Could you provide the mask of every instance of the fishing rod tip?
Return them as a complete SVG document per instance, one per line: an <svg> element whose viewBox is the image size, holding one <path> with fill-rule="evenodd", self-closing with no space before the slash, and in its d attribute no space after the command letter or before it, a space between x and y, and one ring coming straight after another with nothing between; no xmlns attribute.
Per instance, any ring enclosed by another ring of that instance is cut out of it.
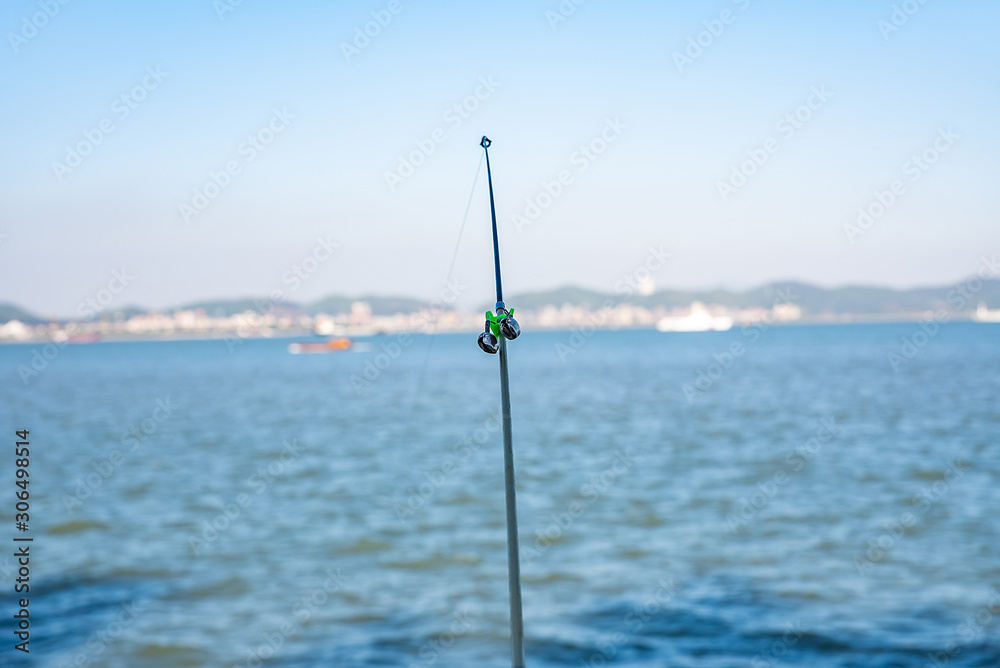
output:
<svg viewBox="0 0 1000 668"><path fill-rule="evenodd" d="M484 148L488 148L491 144L491 140L487 137L484 135L481 140L481 144Z"/></svg>

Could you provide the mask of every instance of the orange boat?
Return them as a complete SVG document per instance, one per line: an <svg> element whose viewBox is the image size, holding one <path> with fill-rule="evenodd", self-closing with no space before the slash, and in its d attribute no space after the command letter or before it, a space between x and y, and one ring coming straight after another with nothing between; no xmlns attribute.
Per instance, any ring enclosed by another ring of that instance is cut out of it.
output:
<svg viewBox="0 0 1000 668"><path fill-rule="evenodd" d="M351 339L344 337L333 337L324 342L294 342L288 345L288 351L293 354L308 353L322 353L339 352L349 350L352 345Z"/></svg>

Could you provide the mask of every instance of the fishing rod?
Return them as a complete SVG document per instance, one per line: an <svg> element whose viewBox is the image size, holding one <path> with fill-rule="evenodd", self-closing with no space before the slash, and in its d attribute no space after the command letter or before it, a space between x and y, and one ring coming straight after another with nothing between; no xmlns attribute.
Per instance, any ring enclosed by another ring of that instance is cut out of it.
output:
<svg viewBox="0 0 1000 668"><path fill-rule="evenodd" d="M496 291L495 313L486 311L485 331L479 335L478 344L483 351L490 354L499 354L505 482L511 640L511 659L513 668L521 668L525 666L518 538L511 425L511 415L509 387L507 341L515 339L520 335L520 328L513 316L513 308L508 311L503 301L498 237L494 198L488 150L492 140L483 135L480 145L485 149L491 211Z"/></svg>

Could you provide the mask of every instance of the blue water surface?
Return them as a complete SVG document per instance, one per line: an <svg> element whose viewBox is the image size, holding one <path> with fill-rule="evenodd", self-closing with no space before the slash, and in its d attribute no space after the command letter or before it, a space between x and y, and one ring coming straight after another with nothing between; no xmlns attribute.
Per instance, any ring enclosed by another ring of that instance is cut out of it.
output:
<svg viewBox="0 0 1000 668"><path fill-rule="evenodd" d="M920 328L914 324L803 326L682 334L637 331L527 332L510 346L527 655L529 666L1000 666L1000 326L952 322L902 352ZM13 651L14 559L1 552L3 665L143 667L176 666L509 666L506 558L497 358L479 352L472 335L361 338L352 353L290 355L287 340L140 342L0 346L0 422L8 445L1 460L0 541L14 536L13 431L31 430L31 655Z"/></svg>

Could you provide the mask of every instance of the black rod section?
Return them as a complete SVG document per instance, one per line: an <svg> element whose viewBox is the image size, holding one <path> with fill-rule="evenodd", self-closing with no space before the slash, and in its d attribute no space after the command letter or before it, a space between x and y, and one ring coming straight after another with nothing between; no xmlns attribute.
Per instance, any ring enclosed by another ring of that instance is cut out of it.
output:
<svg viewBox="0 0 1000 668"><path fill-rule="evenodd" d="M486 156L492 223L493 244L494 252L497 305L498 308L503 307L500 261L498 237L494 198L491 175L490 164L488 153L488 148L491 142L486 136L483 136L481 143L484 149Z"/></svg>

